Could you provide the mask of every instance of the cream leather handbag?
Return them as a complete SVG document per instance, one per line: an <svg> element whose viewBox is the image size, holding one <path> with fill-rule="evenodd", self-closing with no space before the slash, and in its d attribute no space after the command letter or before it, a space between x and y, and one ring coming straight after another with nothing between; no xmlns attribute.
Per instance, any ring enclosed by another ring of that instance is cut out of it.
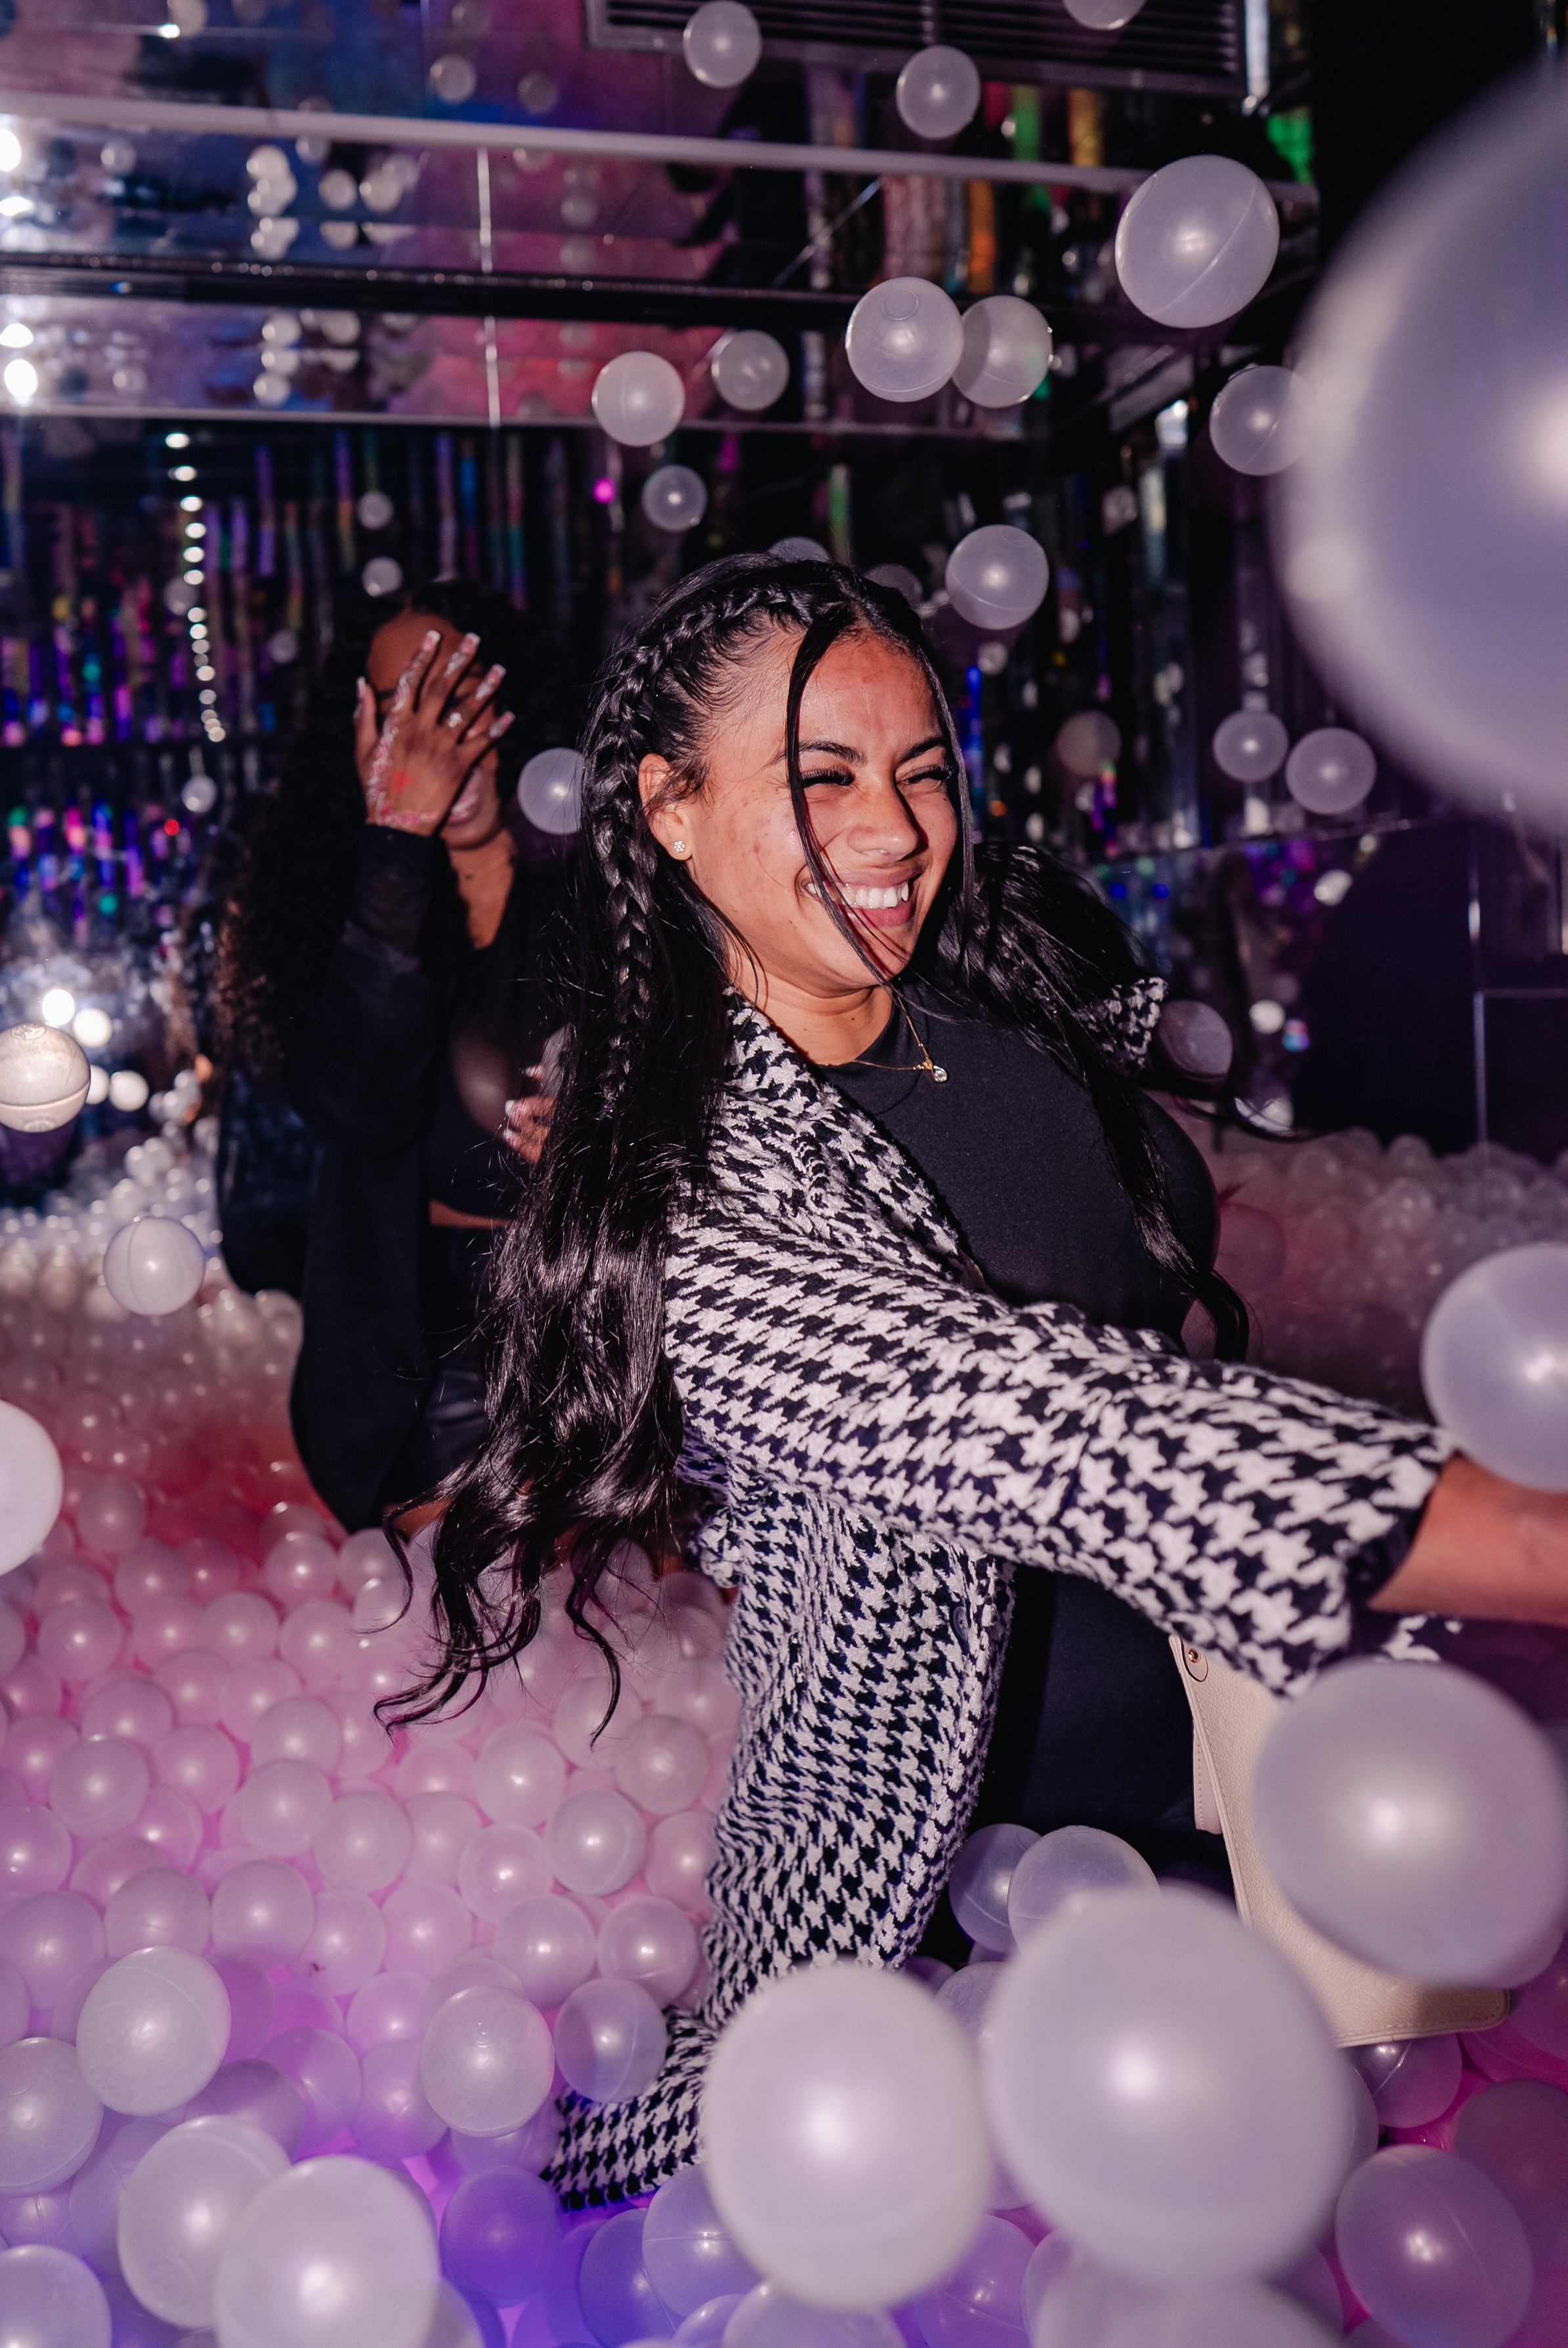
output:
<svg viewBox="0 0 1568 2348"><path fill-rule="evenodd" d="M1421 1987L1363 1963L1325 1939L1290 1903L1263 1861L1253 1833L1250 1795L1255 1757L1283 1700L1202 1651L1171 1641L1193 1714L1195 1815L1199 1828L1224 1834L1240 1915L1275 1943L1302 1974L1323 2007L1338 2044L1350 2046L1449 2032L1484 2030L1505 2018L1511 2001L1505 1990Z"/></svg>

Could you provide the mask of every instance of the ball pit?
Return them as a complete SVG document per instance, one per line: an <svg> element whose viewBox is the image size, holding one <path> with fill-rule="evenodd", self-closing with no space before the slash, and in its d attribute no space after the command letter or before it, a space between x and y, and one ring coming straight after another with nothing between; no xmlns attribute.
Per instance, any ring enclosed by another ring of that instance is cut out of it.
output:
<svg viewBox="0 0 1568 2348"><path fill-rule="evenodd" d="M614 2348L655 2338L742 2348L1312 2348L1369 2310L1360 2348L1556 2348L1556 2275L1568 2268L1568 1961L1548 1945L1513 1954L1536 1971L1496 2030L1334 2053L1295 1977L1217 1904L1152 1886L1144 1862L1110 1835L1000 1826L970 1839L951 1888L974 1957L959 1972L923 1959L904 1977L829 1964L766 1989L721 2037L705 2116L704 2157L638 2206L567 2213L541 2175L559 2141L562 2089L618 2099L657 2075L676 2008L699 1996L712 1818L739 1708L722 1668L724 1602L692 1573L655 1581L640 1551L624 1554L617 1607L626 1697L607 1727L603 1661L566 1623L558 1577L521 1673L458 1717L387 1735L372 1705L407 1679L425 1641L428 1556L411 1545L412 1595L382 1534L341 1535L313 1498L288 1439L285 1405L299 1316L285 1298L241 1296L213 1259L196 1298L165 1317L126 1313L101 1282L101 1255L133 1211L172 1213L210 1250L210 1133L0 1225L0 1387L36 1462L59 1457L60 1495L0 1590L0 2310L24 2348L161 2348L188 2335L235 2348ZM1504 1151L1436 1162L1420 1144L1346 1135L1290 1148L1205 1132L1236 1273L1258 1310L1264 1358L1412 1406L1425 1313L1457 1271L1505 1247L1568 1240L1564 1181ZM1496 1624L1469 1632L1460 1654L1568 1750L1568 1643L1557 1633ZM1099 2092L1135 2013L1172 2086L1130 2155ZM1553 1799L1542 1742L1510 1712L1501 1783ZM1416 2222L1454 2244L1456 2286L1435 2296L1398 2247ZM1559 1905L1535 1863L1510 1931L1555 1940ZM1366 1893L1334 1929L1369 1931Z"/></svg>

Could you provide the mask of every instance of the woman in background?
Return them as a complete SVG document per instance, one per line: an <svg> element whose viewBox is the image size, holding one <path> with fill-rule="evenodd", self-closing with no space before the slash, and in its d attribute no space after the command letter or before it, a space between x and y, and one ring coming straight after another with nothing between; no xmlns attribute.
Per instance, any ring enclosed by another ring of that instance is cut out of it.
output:
<svg viewBox="0 0 1568 2348"><path fill-rule="evenodd" d="M537 1071L553 1021L542 973L543 940L562 890L562 853L517 814L513 788L522 762L559 734L559 654L503 597L459 581L418 590L361 642L339 644L248 849L222 943L222 995L227 1046L258 1079L284 1090L321 1148L310 1206L303 1292L305 1332L291 1403L297 1443L315 1487L348 1528L374 1524L427 1491L461 1461L483 1431L483 1381L475 1334L489 1254L540 1144Z"/></svg>

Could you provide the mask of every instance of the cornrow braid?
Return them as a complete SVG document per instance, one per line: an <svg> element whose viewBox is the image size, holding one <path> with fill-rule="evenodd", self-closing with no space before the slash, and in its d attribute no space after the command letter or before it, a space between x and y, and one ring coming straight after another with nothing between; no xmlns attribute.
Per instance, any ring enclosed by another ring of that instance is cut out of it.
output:
<svg viewBox="0 0 1568 2348"><path fill-rule="evenodd" d="M428 1675L387 1710L405 1721L433 1713L519 1653L539 1628L541 1580L560 1560L572 1570L568 1615L603 1649L616 1694L616 1663L603 1634L623 1544L671 1545L677 1515L682 1412L663 1346L665 1265L673 1222L704 1197L731 1050L727 988L738 939L652 834L638 783L643 758L662 757L676 796L704 788L707 744L751 653L778 631L796 637L786 713L786 759L799 840L830 911L863 953L812 829L800 768L799 713L810 674L845 632L865 632L900 648L923 668L948 738L947 783L961 840L926 929L937 934L926 959L942 986L1064 1054L1092 1085L1125 1183L1161 1261L1185 1265L1130 1083L1100 1055L1083 1011L1135 964L1126 932L1074 916L1075 884L1047 859L1021 864L1015 880L990 869L977 891L958 742L915 615L903 597L837 565L738 555L691 574L613 651L597 681L583 741L583 850L576 865L571 1030L549 1138L522 1212L495 1251L490 1318L489 1437L438 1493L448 1503L434 1546L434 1611L444 1653Z"/></svg>

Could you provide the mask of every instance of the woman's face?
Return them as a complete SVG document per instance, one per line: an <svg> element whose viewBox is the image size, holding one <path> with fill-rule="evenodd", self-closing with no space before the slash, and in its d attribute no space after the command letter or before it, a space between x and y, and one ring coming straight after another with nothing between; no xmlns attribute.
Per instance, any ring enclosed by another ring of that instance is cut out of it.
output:
<svg viewBox="0 0 1568 2348"><path fill-rule="evenodd" d="M428 675L434 680L461 640L463 631L451 622L409 609L388 620L374 635L366 659L366 676L376 701L378 722L385 722L398 680L419 650L426 633L434 628L442 639ZM438 834L449 850L469 850L487 845L502 829L497 753L493 748L470 771ZM459 700L469 698L490 664L481 647L456 685Z"/></svg>
<svg viewBox="0 0 1568 2348"><path fill-rule="evenodd" d="M909 960L956 844L958 822L947 790L948 742L924 673L908 653L869 633L854 632L838 639L816 666L799 709L800 763L812 830L866 953L885 978L896 978ZM702 789L660 806L671 772L662 757L644 758L639 778L651 825L662 846L687 864L700 891L748 943L769 981L826 1001L871 983L866 961L841 932L822 899L797 829L785 752L786 695L799 634L775 629L742 656L733 698L710 721Z"/></svg>

